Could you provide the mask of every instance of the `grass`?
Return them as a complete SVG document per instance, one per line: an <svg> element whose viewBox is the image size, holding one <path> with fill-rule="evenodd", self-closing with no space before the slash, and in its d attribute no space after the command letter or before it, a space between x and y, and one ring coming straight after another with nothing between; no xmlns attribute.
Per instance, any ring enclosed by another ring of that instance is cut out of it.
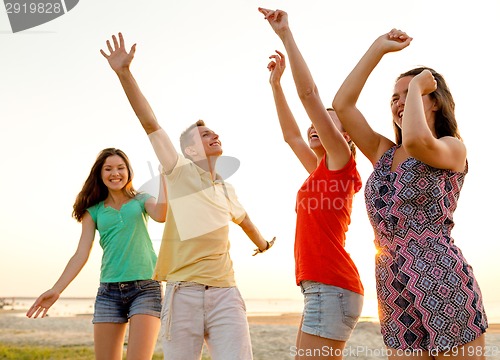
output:
<svg viewBox="0 0 500 360"><path fill-rule="evenodd" d="M94 359L94 352L92 347L73 346L65 347L52 347L36 346L20 345L0 344L0 359L3 360L60 360L70 359L79 360L89 360Z"/></svg>
<svg viewBox="0 0 500 360"><path fill-rule="evenodd" d="M93 360L95 359L93 347L77 346L51 347L47 346L35 346L23 345L3 344L0 343L0 360ZM163 360L163 353L155 353L152 360ZM211 359L204 356L201 360L207 360Z"/></svg>

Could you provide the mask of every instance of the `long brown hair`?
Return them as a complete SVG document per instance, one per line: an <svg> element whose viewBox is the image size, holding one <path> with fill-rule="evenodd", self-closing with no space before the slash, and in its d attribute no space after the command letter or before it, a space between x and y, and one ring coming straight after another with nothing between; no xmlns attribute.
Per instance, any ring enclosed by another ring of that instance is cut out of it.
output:
<svg viewBox="0 0 500 360"><path fill-rule="evenodd" d="M402 74L395 80L397 81L404 77L411 76L415 76L428 69L432 74L437 82L437 89L429 95L433 100L436 100L438 111L436 111L435 127L435 131L438 138L449 136L455 137L462 140L458 128L457 122L455 116L455 103L444 77L431 68L427 67L417 67ZM393 124L396 138L396 142L399 146L402 142L402 130L394 123Z"/></svg>
<svg viewBox="0 0 500 360"><path fill-rule="evenodd" d="M130 162L127 156L122 150L114 148L106 148L100 152L91 170L89 175L84 184L82 189L76 198L73 208L73 212L72 216L80 223L86 211L86 209L106 199L108 195L108 189L103 182L101 172L104 163L108 157L116 155L121 157L124 161L129 174L127 182L123 190L125 194L131 198L135 197L137 193L132 184L133 175L133 171L131 167Z"/></svg>

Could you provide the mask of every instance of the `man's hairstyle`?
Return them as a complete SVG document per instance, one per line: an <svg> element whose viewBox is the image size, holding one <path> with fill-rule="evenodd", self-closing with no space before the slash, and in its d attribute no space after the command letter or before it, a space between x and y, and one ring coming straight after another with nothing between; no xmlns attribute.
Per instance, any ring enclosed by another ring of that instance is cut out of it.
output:
<svg viewBox="0 0 500 360"><path fill-rule="evenodd" d="M189 156L185 153L185 149L190 146L194 144L193 134L192 134L191 130L201 126L206 126L204 121L202 120L198 120L197 122L191 125L181 133L180 138L180 146L182 154L186 157L189 158Z"/></svg>

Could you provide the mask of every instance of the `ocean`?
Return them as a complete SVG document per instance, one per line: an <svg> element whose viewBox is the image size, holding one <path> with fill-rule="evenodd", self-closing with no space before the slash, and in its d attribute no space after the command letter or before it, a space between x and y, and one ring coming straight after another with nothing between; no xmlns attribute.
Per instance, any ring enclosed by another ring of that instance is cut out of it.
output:
<svg viewBox="0 0 500 360"><path fill-rule="evenodd" d="M303 309L303 303L302 299L245 299L248 316L273 316L291 313L301 313ZM52 307L48 313L49 316L58 317L69 317L93 314L94 298L77 298L61 297ZM28 310L36 299L31 297L2 298L5 300L4 310L9 310L11 309L21 311L17 314L24 317L24 311ZM362 315L362 319L366 321L378 321L377 310L377 304L375 299L365 299ZM500 323L500 301L486 303L486 312L490 323Z"/></svg>
<svg viewBox="0 0 500 360"><path fill-rule="evenodd" d="M248 315L276 315L290 313L298 313L302 312L303 303L302 300L288 299L245 299ZM77 298L61 297L49 310L49 316L60 317L65 317L85 315L92 315L94 308L94 298ZM28 310L37 298L25 297L19 297L17 298L5 298L6 302L4 309L8 310L11 309L22 311Z"/></svg>

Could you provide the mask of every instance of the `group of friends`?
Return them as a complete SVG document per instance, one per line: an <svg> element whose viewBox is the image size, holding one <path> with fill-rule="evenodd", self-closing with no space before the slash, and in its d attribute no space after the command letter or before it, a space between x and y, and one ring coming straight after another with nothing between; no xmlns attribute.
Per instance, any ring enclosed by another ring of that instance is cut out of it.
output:
<svg viewBox="0 0 500 360"><path fill-rule="evenodd" d="M296 341L297 358L322 358L321 348L333 349L328 358L339 359L362 312L364 291L356 265L344 248L354 196L363 186L356 165L356 147L372 163L374 170L365 183L365 199L368 216L374 230L376 250L375 271L381 333L390 358L433 359L445 358L483 359L487 321L480 290L471 268L452 238L453 216L468 167L465 145L460 137L454 112L454 100L443 77L431 68L419 67L402 74L396 80L390 104L395 141L374 131L357 107L358 98L369 76L385 54L402 50L411 44L412 38L402 31L394 29L376 39L339 88L329 109L324 106L307 65L295 41L285 11L258 8L283 43L287 55L278 51L269 57L270 82L283 137L309 175L297 193L297 218L294 250L296 283L304 295L304 310ZM204 342L213 360L252 360L252 348L244 301L236 285L229 250L228 226L230 221L239 225L256 247L254 256L269 250L276 240L263 237L237 198L234 188L216 173L216 162L222 151L220 137L201 120L188 127L180 136L181 155L176 150L169 136L160 124L129 69L137 49L134 44L127 52L122 33L107 41L107 51L101 51L118 78L129 101L151 143L160 163L161 177L158 199L135 190L132 184L133 172L127 155L119 149L109 148L101 151L75 201L73 216L83 226L78 248L54 286L39 297L27 313L28 317L43 317L84 266L89 256L97 229L103 253L100 280L93 317L95 355L98 360L122 360L124 341L128 324L127 359L151 359L159 336L166 359L200 360ZM288 105L281 83L287 57L298 94L311 123L305 140ZM147 227L148 217L166 223L158 257L154 251ZM312 199L323 206L310 207ZM464 349L451 354L449 349Z"/></svg>

